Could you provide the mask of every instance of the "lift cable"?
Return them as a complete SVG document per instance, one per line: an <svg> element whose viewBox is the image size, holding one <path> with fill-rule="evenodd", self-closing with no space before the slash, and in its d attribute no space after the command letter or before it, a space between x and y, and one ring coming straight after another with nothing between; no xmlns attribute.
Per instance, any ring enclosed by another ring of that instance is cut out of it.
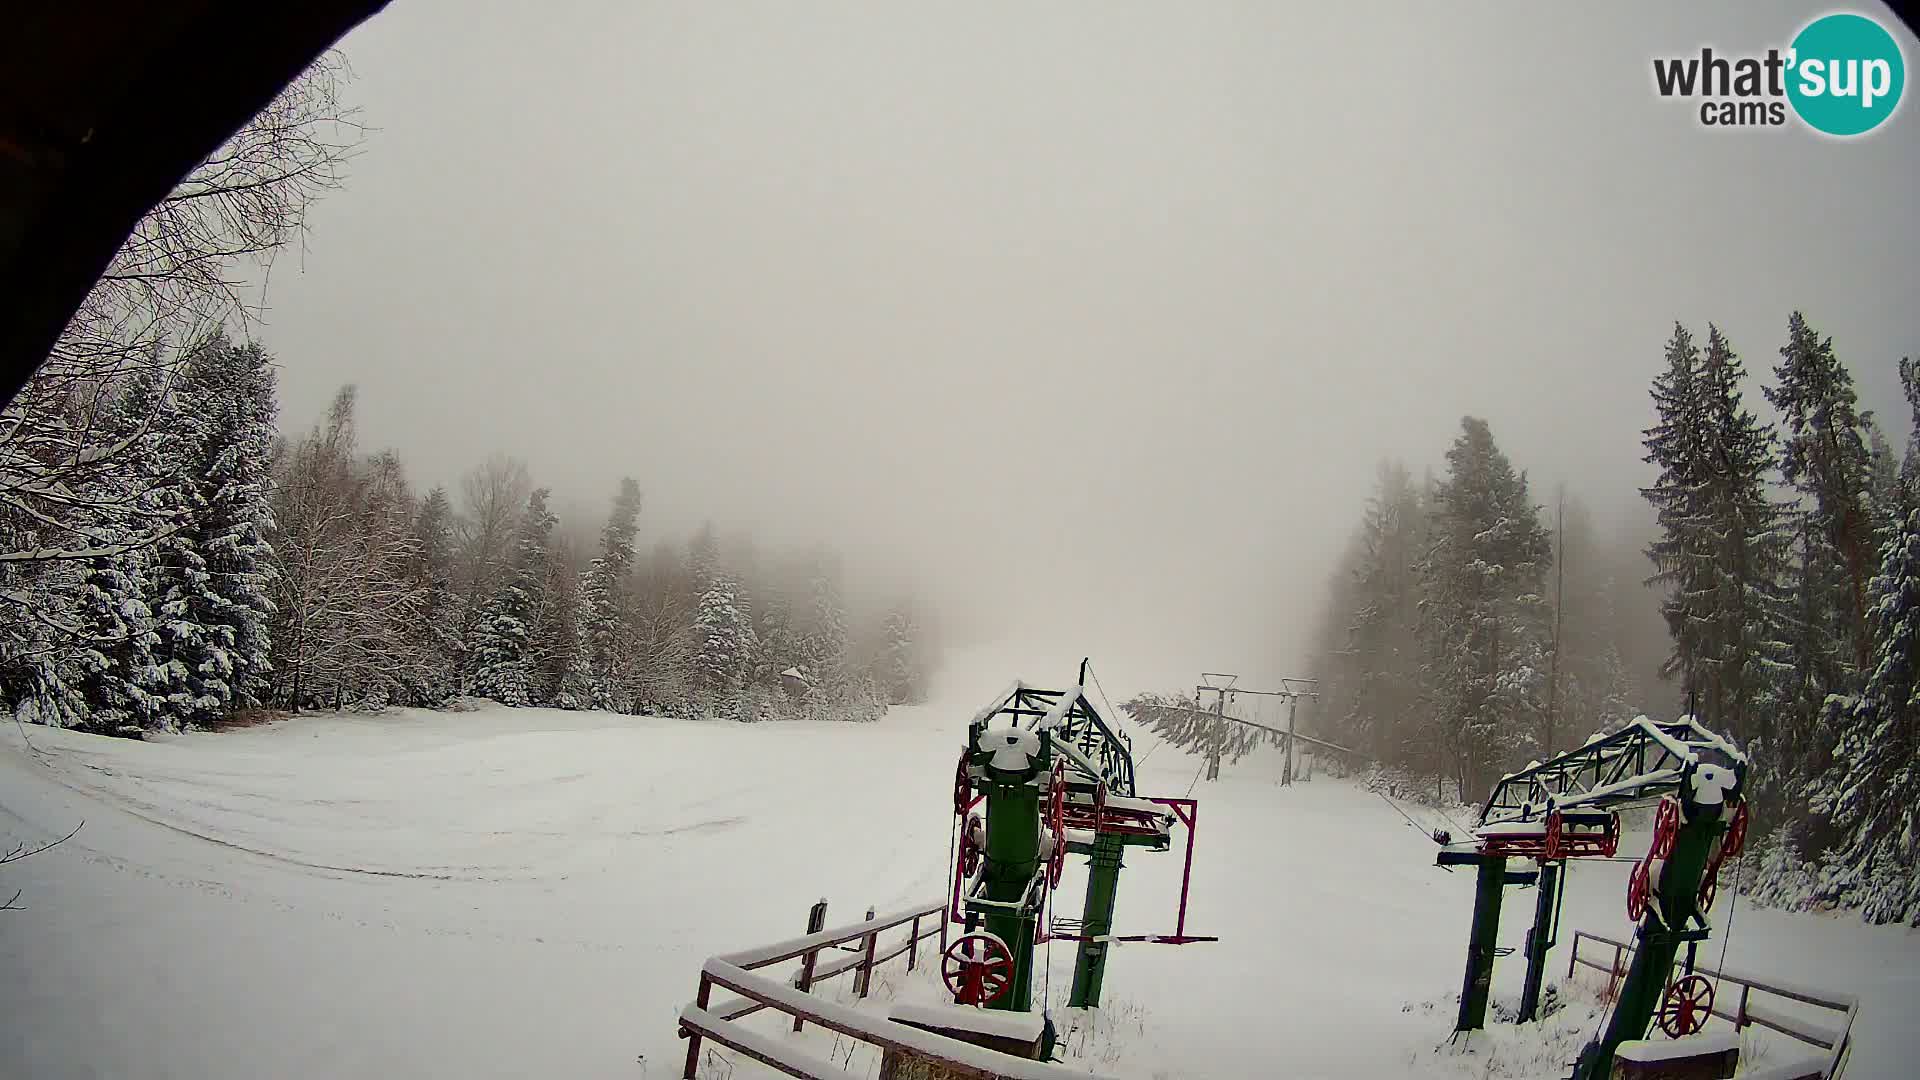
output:
<svg viewBox="0 0 1920 1080"><path fill-rule="evenodd" d="M1744 852L1734 859L1734 872L1726 926L1723 934L1722 951L1717 965L1714 992L1718 995L1721 980L1724 976L1727 953L1733 931L1733 924L1738 905L1741 875L1744 865Z"/></svg>

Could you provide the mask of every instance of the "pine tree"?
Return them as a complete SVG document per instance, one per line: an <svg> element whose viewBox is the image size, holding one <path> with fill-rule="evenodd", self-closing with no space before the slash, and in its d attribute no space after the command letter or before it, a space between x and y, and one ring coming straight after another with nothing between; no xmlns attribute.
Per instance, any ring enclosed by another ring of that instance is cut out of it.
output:
<svg viewBox="0 0 1920 1080"><path fill-rule="evenodd" d="M1832 811L1833 824L1845 831L1825 883L1829 900L1862 903L1864 915L1872 922L1910 921L1920 926L1920 752L1920 510L1914 510L1884 545L1879 571L1871 584L1870 622L1874 644L1873 663L1861 691L1838 702L1836 721L1841 730L1831 767L1825 775L1815 802Z"/></svg>
<svg viewBox="0 0 1920 1080"><path fill-rule="evenodd" d="M1654 505L1662 535L1647 549L1656 571L1649 583L1666 587L1664 609L1675 646L1666 672L1679 676L1703 723L1743 740L1772 736L1771 692L1783 680L1787 614L1782 582L1789 559L1782 507L1768 496L1766 478L1773 467L1773 431L1744 407L1740 381L1745 376L1737 355L1717 328L1710 326L1707 351L1698 354L1684 328L1677 326L1668 350L1668 369L1655 382L1653 395L1661 421L1645 433L1649 461L1661 467L1660 478L1642 494Z"/></svg>
<svg viewBox="0 0 1920 1080"><path fill-rule="evenodd" d="M824 552L816 555L807 590L806 605L802 622L802 654L806 662L804 669L817 687L826 691L825 700L837 702L844 699L848 691L847 651L848 647L847 617L841 597L838 561Z"/></svg>
<svg viewBox="0 0 1920 1080"><path fill-rule="evenodd" d="M1345 735L1383 760L1403 765L1420 754L1419 710L1422 660L1419 615L1421 588L1417 568L1427 545L1428 513L1405 465L1395 462L1380 465L1375 492L1365 511L1346 606L1346 648L1352 693L1337 724Z"/></svg>
<svg viewBox="0 0 1920 1080"><path fill-rule="evenodd" d="M1714 550L1709 540L1711 525L1701 494L1709 472L1707 459L1708 433L1703 411L1704 396L1700 388L1700 356L1688 329L1676 323L1666 354L1667 369L1654 379L1652 393L1658 421L1643 433L1648 462L1661 470L1655 484L1641 493L1652 504L1662 534L1646 551L1656 570L1647 583L1665 588L1662 607L1673 641L1673 653L1663 672L1680 678L1690 697L1698 688L1698 669L1712 650L1705 636L1706 619L1700 615L1712 590Z"/></svg>
<svg viewBox="0 0 1920 1080"><path fill-rule="evenodd" d="M1545 684L1545 603L1542 593L1544 575L1550 564L1549 538L1528 495L1527 481L1498 448L1485 421L1468 416L1447 456L1449 472L1434 494L1432 545L1423 566L1427 583L1424 610L1427 633L1426 673L1461 791L1479 791L1494 771L1527 758L1538 742L1541 694Z"/></svg>
<svg viewBox="0 0 1920 1080"><path fill-rule="evenodd" d="M694 669L713 711L723 714L728 712L742 687L744 672L754 647L752 623L744 598L724 571L716 569L710 575L710 583L699 604L695 622L696 651L693 658Z"/></svg>
<svg viewBox="0 0 1920 1080"><path fill-rule="evenodd" d="M1877 424L1868 423L1870 466L1870 504L1874 517L1874 529L1876 537L1883 539L1898 527L1907 507L1900 479L1901 461L1885 434Z"/></svg>
<svg viewBox="0 0 1920 1080"><path fill-rule="evenodd" d="M267 688L270 647L268 621L275 609L268 596L272 551L265 537L272 527L269 464L275 433L275 379L270 359L257 344L238 345L219 334L197 348L183 368L176 419L190 419L191 432L176 445L181 452L170 464L178 467L184 526L160 546L156 587L160 589L160 650L167 682L168 711L177 723L208 723L237 707L256 705Z"/></svg>
<svg viewBox="0 0 1920 1080"><path fill-rule="evenodd" d="M641 508L641 492L636 480L624 478L600 540L600 553L580 579L580 639L568 685L570 693L585 707L629 711L632 707L631 695L620 676L620 665L630 646L630 631L625 622L628 581L634 569L638 514Z"/></svg>
<svg viewBox="0 0 1920 1080"><path fill-rule="evenodd" d="M1770 733L1772 689L1785 669L1781 635L1786 603L1780 584L1788 562L1788 533L1783 520L1783 508L1767 495L1766 476L1773 466L1773 431L1743 406L1740 382L1745 377L1740 361L1717 327L1710 326L1708 347L1702 359L1701 384L1707 424L1706 467L1701 489L1709 530L1706 541L1713 556L1713 590L1707 606L1711 651L1702 657L1701 694L1712 723L1741 737L1767 737Z"/></svg>
<svg viewBox="0 0 1920 1080"><path fill-rule="evenodd" d="M457 691L457 674L463 662L463 649L458 630L459 600L455 584L454 511L445 487L434 487L422 501L413 528L417 554L413 573L423 597L415 645L422 655L425 669L433 674L417 688L412 704L432 707L449 699Z"/></svg>
<svg viewBox="0 0 1920 1080"><path fill-rule="evenodd" d="M90 560L75 607L82 651L77 659L78 677L72 680L75 692L86 702L89 714L85 728L107 734L136 734L160 724L164 704L162 675L154 651L160 640L148 598L147 575L151 553L138 545L128 550ZM164 521L156 452L166 436L151 427L166 424L168 403L157 374L146 370L129 379L109 412L104 436L113 441L129 441L116 474L106 482L116 490L105 502L116 509L105 515L103 539L113 544L130 543Z"/></svg>
<svg viewBox="0 0 1920 1080"><path fill-rule="evenodd" d="M1900 508L1903 514L1920 507L1920 363L1910 358L1900 360L1899 370L1903 391L1911 416L1911 428L1899 473L1899 492L1902 502Z"/></svg>
<svg viewBox="0 0 1920 1080"><path fill-rule="evenodd" d="M473 693L514 707L534 703L535 679L531 633L547 569L547 555L551 532L556 520L547 507L548 489L540 488L531 493L516 536L511 578L484 608L469 639L467 651L473 672L470 686Z"/></svg>
<svg viewBox="0 0 1920 1080"><path fill-rule="evenodd" d="M1811 501L1810 512L1820 540L1836 557L1845 574L1830 601L1830 631L1850 646L1853 673L1866 669L1870 644L1866 623L1866 593L1874 556L1874 516L1872 508L1872 461L1866 431L1870 415L1859 410L1850 372L1835 356L1830 338L1821 338L1796 311L1789 320L1789 343L1779 351L1783 361L1774 369L1775 385L1766 390L1767 397L1781 414L1786 433L1778 463L1782 477Z"/></svg>
<svg viewBox="0 0 1920 1080"><path fill-rule="evenodd" d="M80 659L81 676L72 685L89 706L87 729L108 734L136 734L152 726L161 705L153 692L160 680L152 649L159 641L141 583L129 572L124 558L95 559L85 579L77 611L84 649Z"/></svg>
<svg viewBox="0 0 1920 1080"><path fill-rule="evenodd" d="M880 652L875 663L877 679L888 704L914 704L924 700L926 691L924 663L918 625L908 604L901 602L888 611L884 619Z"/></svg>

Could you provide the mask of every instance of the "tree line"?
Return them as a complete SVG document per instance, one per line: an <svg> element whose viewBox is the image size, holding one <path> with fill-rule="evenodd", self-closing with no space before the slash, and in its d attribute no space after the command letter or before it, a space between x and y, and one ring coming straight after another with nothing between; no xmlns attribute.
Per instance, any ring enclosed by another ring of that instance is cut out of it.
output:
<svg viewBox="0 0 1920 1080"><path fill-rule="evenodd" d="M6 563L11 590L34 618L11 623L0 691L21 719L118 735L213 724L244 708L439 707L467 695L497 702L690 717L867 719L924 694L930 649L909 599L874 613L849 614L841 559L824 547L762 557L747 536L724 542L710 524L685 541L661 538L645 556L636 549L643 498L636 480L623 479L597 538L565 529L522 463L498 456L467 473L456 495L441 487L415 492L396 453L359 451L353 387L342 389L323 420L297 439L278 435L273 360L260 346L216 333L187 352L175 370L144 369L87 392L89 439L113 450L114 466L68 494L94 508L87 547Z"/></svg>
<svg viewBox="0 0 1920 1080"><path fill-rule="evenodd" d="M355 111L341 102L346 63L329 53L141 219L33 378L0 413L0 702L22 720L118 734L219 723L241 709L446 704L468 694L505 703L746 719L795 716L869 717L923 693L933 649L908 597L881 611L850 610L840 559L825 548L761 555L747 537L663 538L639 552L641 493L635 480L622 481L600 533L560 522L522 464L500 457L472 470L455 491L415 491L397 454L358 449L351 387L309 433L285 438L278 430L275 365L260 345L228 334L252 327L258 311L241 281L303 235L313 201L340 185L360 137Z"/></svg>
<svg viewBox="0 0 1920 1080"><path fill-rule="evenodd" d="M358 454L351 386L340 393L323 422L275 454L275 700L301 708L360 701L432 705L466 694L510 704L748 720L797 717L871 719L890 705L922 700L931 661L930 641L910 598L901 597L879 611L850 612L841 558L825 546L763 555L749 536L722 538L709 523L685 541L662 538L644 553L637 548L643 499L637 480L623 478L597 535L565 528L522 463L498 456L467 472L456 495L441 487L414 497L394 454Z"/></svg>
<svg viewBox="0 0 1920 1080"><path fill-rule="evenodd" d="M1676 325L1651 392L1655 421L1642 438L1658 479L1642 491L1655 523L1634 570L1618 545L1599 541L1578 499L1545 511L1481 419L1466 417L1440 471L1417 480L1403 463L1384 464L1361 522L1334 575L1313 661L1321 686L1317 729L1409 774L1452 779L1455 796L1472 802L1499 776L1645 713L1692 713L1751 754L1755 813L1778 828L1769 862L1805 876L1804 901L1862 907L1875 921L1920 919L1920 783L1916 667L1920 644L1920 367L1904 359L1899 369L1912 419L1903 456L1857 398L1851 373L1826 338L1795 313L1763 394L1774 418L1764 418L1748 401L1746 367L1725 335L1709 324L1704 346L1685 325ZM1636 637L1651 606L1667 627L1665 657L1650 671Z"/></svg>

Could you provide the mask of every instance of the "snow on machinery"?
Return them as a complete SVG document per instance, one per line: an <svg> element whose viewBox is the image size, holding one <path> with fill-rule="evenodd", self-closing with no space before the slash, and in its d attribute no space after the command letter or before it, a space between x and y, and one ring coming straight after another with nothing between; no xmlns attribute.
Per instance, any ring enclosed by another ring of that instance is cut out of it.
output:
<svg viewBox="0 0 1920 1080"><path fill-rule="evenodd" d="M1193 799L1137 798L1130 741L1111 727L1085 695L1086 663L1081 663L1081 682L1064 690L1039 689L1016 681L972 718L955 777L956 845L949 917L967 930L944 950L942 973L957 1003L1010 1011L1031 1011L1034 953L1052 938L1078 941L1070 1007L1098 1007L1108 948L1115 940L1178 944L1218 939L1185 934L1185 922L1197 804ZM1188 838L1176 928L1172 934L1116 937L1111 932L1123 852L1129 847L1168 851L1176 822L1188 828ZM1090 873L1081 918L1046 918L1069 852L1090 856Z"/></svg>
<svg viewBox="0 0 1920 1080"><path fill-rule="evenodd" d="M1575 1080L1595 1080L1609 1073L1614 1052L1623 1041L1643 1038L1654 1019L1674 1038L1700 1030L1711 1006L1711 985L1692 972L1695 949L1713 930L1708 920L1720 866L1743 849L1748 813L1743 795L1748 764L1745 755L1689 717L1658 724L1642 716L1613 734L1594 734L1583 746L1502 778L1490 793L1471 840L1442 845L1437 864L1477 866L1478 884L1456 1033L1483 1027L1492 973L1501 899L1505 884L1533 877L1508 873L1508 858L1532 858L1538 863L1536 917L1527 939L1528 968L1519 1016L1522 1023L1535 1017L1546 956L1553 942L1557 880L1566 859L1614 856L1620 838L1619 810L1638 806L1657 805L1654 837L1629 877L1627 909L1637 926L1634 957L1604 1033L1582 1051ZM1688 945L1686 977L1670 981L1680 944Z"/></svg>

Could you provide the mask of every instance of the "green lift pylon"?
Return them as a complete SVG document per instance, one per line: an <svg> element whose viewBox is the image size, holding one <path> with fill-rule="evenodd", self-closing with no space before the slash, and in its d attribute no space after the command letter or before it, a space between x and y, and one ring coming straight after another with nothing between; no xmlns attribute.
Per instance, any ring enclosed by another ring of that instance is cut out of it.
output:
<svg viewBox="0 0 1920 1080"><path fill-rule="evenodd" d="M1538 882L1533 924L1526 941L1527 970L1518 1019L1530 1022L1538 1013L1548 951L1553 947L1567 859L1613 855L1619 845L1619 808L1660 802L1667 832L1656 830L1655 851L1636 868L1637 900L1629 902L1643 939L1606 1036L1587 1048L1596 1065L1583 1056L1581 1080L1604 1078L1619 1042L1642 1037L1662 1002L1679 944L1701 940L1709 933L1704 912L1720 862L1739 851L1746 814L1739 801L1748 762L1734 747L1690 718L1658 724L1642 717L1609 735L1596 734L1581 747L1502 778L1484 805L1474 837L1456 843L1440 833L1439 865L1477 867L1475 904L1456 1033L1484 1027L1495 955L1501 895L1507 884ZM1506 863L1517 856L1537 861L1536 871L1508 871ZM1681 1009L1684 1019L1698 1010Z"/></svg>
<svg viewBox="0 0 1920 1080"><path fill-rule="evenodd" d="M1730 767L1702 763L1684 770L1677 794L1663 801L1650 851L1630 875L1628 906L1637 923L1637 946L1604 1034L1582 1050L1575 1080L1602 1080L1612 1074L1614 1054L1622 1042L1645 1038L1657 1014L1662 1014L1662 1028L1674 1036L1696 1032L1711 1010L1711 989L1702 976L1687 975L1707 989L1704 1008L1685 1006L1663 1013L1664 1001L1686 996L1679 982L1671 978L1681 944L1689 945L1689 970L1693 948L1713 930L1707 916L1720 864L1743 847L1747 816L1743 796L1746 763L1739 761Z"/></svg>
<svg viewBox="0 0 1920 1080"><path fill-rule="evenodd" d="M1128 741L1105 722L1078 685L1063 691L1042 690L1016 683L973 718L956 780L955 807L960 819L959 852L954 874L953 915L968 931L948 947L942 970L957 1001L1003 1010L1032 1011L1035 946L1053 936L1079 941L1069 1006L1098 1007L1108 950L1115 939L1177 944L1218 939L1185 934L1185 918L1198 804L1193 800L1134 798L1133 763ZM1116 937L1112 933L1123 852L1129 847L1167 850L1175 823L1187 826L1188 844L1175 933ZM1069 852L1090 856L1089 884L1081 919L1059 919L1044 929L1040 922Z"/></svg>
<svg viewBox="0 0 1920 1080"><path fill-rule="evenodd" d="M1046 886L1041 861L1042 842L1041 809L1043 793L1051 789L1053 754L1050 735L1018 727L990 728L982 725L972 730L969 766L977 769L986 809L984 855L980 887L967 899L968 929L973 930L976 921L1006 948L1010 967L1006 990L976 1003L989 1008L1030 1012L1033 953L1038 917Z"/></svg>

